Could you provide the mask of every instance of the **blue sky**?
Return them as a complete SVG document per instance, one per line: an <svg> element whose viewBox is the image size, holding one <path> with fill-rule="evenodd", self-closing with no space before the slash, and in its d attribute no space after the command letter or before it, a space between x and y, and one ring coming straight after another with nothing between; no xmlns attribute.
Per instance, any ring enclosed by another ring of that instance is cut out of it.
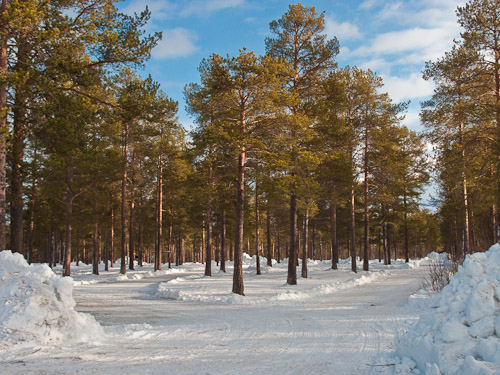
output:
<svg viewBox="0 0 500 375"><path fill-rule="evenodd" d="M411 129L420 130L418 117L419 103L432 95L433 85L421 79L421 74L425 61L437 59L451 48L453 39L459 37L460 31L455 13L457 6L466 4L464 0L406 0L402 1L362 0L347 1L333 0L302 1L302 5L316 6L318 12L325 11L326 33L329 37L337 36L341 48L337 60L340 66L350 65L373 70L384 79L385 89L396 103L407 99L411 102L405 122ZM152 13L152 18L148 26L148 31L163 31L163 39L153 52L152 58L147 64L145 73L150 73L168 95L179 102L179 119L188 129L193 120L184 111L183 88L188 82L198 82L199 76L197 69L202 59L214 53L236 55L243 46L261 55L265 52L265 37L270 36L268 24L273 20L277 20L287 11L289 2L277 0L126 0L118 5L126 13L140 12L147 4Z"/></svg>

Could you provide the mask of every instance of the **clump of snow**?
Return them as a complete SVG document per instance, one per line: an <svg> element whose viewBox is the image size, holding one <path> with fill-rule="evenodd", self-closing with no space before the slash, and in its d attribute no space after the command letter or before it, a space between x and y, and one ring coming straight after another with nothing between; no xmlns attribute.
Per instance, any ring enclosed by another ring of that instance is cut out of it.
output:
<svg viewBox="0 0 500 375"><path fill-rule="evenodd" d="M436 298L430 301L431 305L421 314L419 322L407 332L398 336L396 340L396 354L402 358L412 359L405 364L414 362L415 366L405 365L406 373L421 374L463 375L476 374L487 375L500 373L500 264L500 245L494 245L486 253L477 253L467 256L463 264Z"/></svg>
<svg viewBox="0 0 500 375"><path fill-rule="evenodd" d="M12 341L34 341L42 343L82 342L95 341L104 335L102 328L91 315L79 313L74 310L75 302L72 296L73 288L73 278L57 276L46 264L35 264L29 265L21 254L7 250L0 252L0 339Z"/></svg>
<svg viewBox="0 0 500 375"><path fill-rule="evenodd" d="M201 286L195 290L182 290L182 283L188 280L181 277L165 282L159 284L155 297L187 302L197 302L213 304L252 305L264 305L279 304L283 302L299 302L317 298L323 296L334 294L342 290L371 283L388 274L380 270L379 272L370 272L365 275L361 275L347 281L325 284L320 285L316 287L304 290L290 290L265 298L258 298L244 297L234 294L214 294L213 291Z"/></svg>

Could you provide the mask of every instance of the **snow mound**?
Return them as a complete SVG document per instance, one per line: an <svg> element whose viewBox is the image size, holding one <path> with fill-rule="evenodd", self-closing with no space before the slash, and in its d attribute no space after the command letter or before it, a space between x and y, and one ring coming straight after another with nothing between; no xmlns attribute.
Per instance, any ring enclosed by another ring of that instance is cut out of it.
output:
<svg viewBox="0 0 500 375"><path fill-rule="evenodd" d="M466 375L478 374L483 375L500 374L500 305L500 245L496 244L484 253L477 253L467 256L462 266L460 266L456 275L451 278L450 282L432 302L432 306L424 310L418 323L407 332L396 337L396 354L403 358L411 358L407 363L415 362L416 366L406 366L407 373L419 374Z"/></svg>
<svg viewBox="0 0 500 375"><path fill-rule="evenodd" d="M445 252L441 253L438 253L434 251L430 253L425 257L425 260L429 260L434 262L445 263L449 261L451 259L450 258L449 254Z"/></svg>
<svg viewBox="0 0 500 375"><path fill-rule="evenodd" d="M197 287L196 290L182 290L182 283L189 281L184 278L177 278L167 282L160 283L155 297L186 302L195 302L211 304L253 305L262 305L279 304L285 302L299 303L320 297L333 294L342 290L367 284L377 280L388 274L382 271L380 272L370 272L347 281L320 285L314 288L300 291L291 290L284 292L265 298L254 298L250 296L245 297L234 294L215 294L210 290L203 287Z"/></svg>
<svg viewBox="0 0 500 375"><path fill-rule="evenodd" d="M15 341L33 341L46 344L55 344L73 342L84 342L95 341L104 335L102 328L91 315L79 313L74 310L75 302L72 296L73 288L73 278L57 276L46 264L35 264L29 265L21 254L7 250L0 252L0 340Z"/></svg>

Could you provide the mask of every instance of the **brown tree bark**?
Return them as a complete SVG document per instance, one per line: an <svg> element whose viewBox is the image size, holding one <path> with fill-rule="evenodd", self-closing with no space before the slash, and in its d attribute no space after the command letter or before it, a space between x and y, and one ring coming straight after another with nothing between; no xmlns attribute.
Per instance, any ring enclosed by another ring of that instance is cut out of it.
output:
<svg viewBox="0 0 500 375"><path fill-rule="evenodd" d="M289 256L288 263L287 284L292 285L297 285L296 270L297 258L296 260L297 252L297 199L296 195L292 192L290 199L290 239Z"/></svg>
<svg viewBox="0 0 500 375"><path fill-rule="evenodd" d="M134 270L135 252L135 238L134 234L135 218L135 199L134 192L135 194L134 177L134 170L135 156L135 152L132 152L131 168L130 185L130 201L129 224L129 270Z"/></svg>
<svg viewBox="0 0 500 375"><path fill-rule="evenodd" d="M71 251L72 229L73 200L74 199L73 184L74 170L73 166L68 166L67 170L66 183L66 189L65 212L65 255L64 272L64 276L70 276L71 272L70 270L71 264Z"/></svg>
<svg viewBox="0 0 500 375"><path fill-rule="evenodd" d="M7 201L6 194L6 188L7 174L6 163L7 153L6 138L8 133L7 118L7 84L3 82L0 86L0 111L2 115L0 117L0 251L7 248L6 235L7 231L6 224ZM7 43L8 35L7 36L8 30L6 26L3 26L0 30L0 75L6 75L8 68ZM1 15L6 17L7 9L9 2L8 0L2 0L0 11Z"/></svg>
<svg viewBox="0 0 500 375"><path fill-rule="evenodd" d="M272 267L272 260L273 256L271 236L271 215L269 210L268 208L266 215L266 224L267 244L267 265L268 267Z"/></svg>
<svg viewBox="0 0 500 375"><path fill-rule="evenodd" d="M309 240L309 210L310 209L306 208L304 216L303 240L303 248L302 263L301 274L302 278L307 278L307 263Z"/></svg>
<svg viewBox="0 0 500 375"><path fill-rule="evenodd" d="M121 262L120 273L125 275L126 271L126 258L127 254L126 250L127 234L126 218L127 214L126 210L127 186L127 166L129 139L129 126L128 122L124 122L122 132L123 139L122 150L122 176L121 199Z"/></svg>
<svg viewBox="0 0 500 375"><path fill-rule="evenodd" d="M336 205L330 202L330 223L331 245L332 252L331 259L331 269L338 269L339 253L337 239L337 209Z"/></svg>
<svg viewBox="0 0 500 375"><path fill-rule="evenodd" d="M98 275L99 275L99 269L98 267L100 254L99 253L99 225L97 220L95 220L93 234L93 274Z"/></svg>
<svg viewBox="0 0 500 375"><path fill-rule="evenodd" d="M256 235L255 242L256 264L256 273L257 275L261 275L260 259L259 249L260 245L260 213L258 189L257 183L258 183L257 179L256 178L255 185L255 220L256 218L255 237Z"/></svg>
<svg viewBox="0 0 500 375"><path fill-rule="evenodd" d="M161 270L162 259L162 246L163 224L163 159L163 153L160 151L158 154L158 174L157 178L156 207L156 235L155 258L155 271Z"/></svg>
<svg viewBox="0 0 500 375"><path fill-rule="evenodd" d="M15 102L13 110L13 123L12 144L11 182L10 186L11 196L11 208L10 212L11 222L11 240L10 247L13 252L23 253L23 210L24 206L23 199L23 178L22 165L24 157L24 138L26 114L25 105L27 98L27 93L21 88L17 88L16 93Z"/></svg>
<svg viewBox="0 0 500 375"><path fill-rule="evenodd" d="M369 268L369 253L368 255L369 249L369 176L368 153L368 148L369 144L368 139L368 126L369 125L365 124L365 132L364 139L365 143L364 148L364 238L363 261L363 270L368 272Z"/></svg>
<svg viewBox="0 0 500 375"><path fill-rule="evenodd" d="M226 258L225 253L225 249L226 227L226 223L225 210L226 209L222 208L221 223L221 236L220 245L221 249L220 256L220 270L224 272L226 272L225 263Z"/></svg>
<svg viewBox="0 0 500 375"><path fill-rule="evenodd" d="M232 292L237 294L244 295L243 274L242 267L243 247L244 205L245 181L245 161L246 155L245 148L241 146L238 161L238 174L237 191L236 214L235 239L234 256L234 262L233 285Z"/></svg>

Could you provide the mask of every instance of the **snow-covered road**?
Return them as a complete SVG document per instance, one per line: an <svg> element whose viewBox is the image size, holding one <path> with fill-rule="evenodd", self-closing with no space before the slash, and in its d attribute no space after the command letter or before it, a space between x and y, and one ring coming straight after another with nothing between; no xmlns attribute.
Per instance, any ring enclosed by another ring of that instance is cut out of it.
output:
<svg viewBox="0 0 500 375"><path fill-rule="evenodd" d="M374 262L371 267L374 272L354 274L348 271L349 265L344 263L338 271L329 270L328 263L317 262L309 267L309 280L298 279L299 286L292 287L284 284L286 277L286 265L265 269L263 275L256 277L250 265L245 274L246 298L233 298L230 294L232 274L217 273L211 278L201 277L203 267L194 265L184 267L183 272L152 277L117 281L116 277L107 279L105 283L93 283L92 276L76 274L74 295L78 311L90 313L104 326L107 336L100 343L68 345L56 348L27 346L15 347L15 353L0 364L0 374L104 374L108 375L149 374L368 374L374 362L372 358L380 352L388 352L391 348L395 334L400 324L416 318L415 314L400 308L422 284L423 269L413 268L400 264L387 268Z"/></svg>

